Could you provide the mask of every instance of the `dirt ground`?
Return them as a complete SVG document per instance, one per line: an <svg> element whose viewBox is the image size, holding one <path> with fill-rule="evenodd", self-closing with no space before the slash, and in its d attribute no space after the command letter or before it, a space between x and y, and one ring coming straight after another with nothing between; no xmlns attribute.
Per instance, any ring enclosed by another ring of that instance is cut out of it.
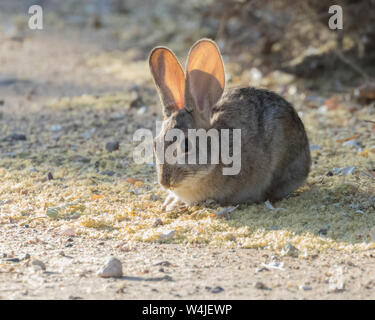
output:
<svg viewBox="0 0 375 320"><path fill-rule="evenodd" d="M117 29L108 27L110 18L97 18L93 15L66 15L60 6L61 15L46 13L43 31L32 31L25 28L27 1L0 4L0 299L375 299L375 250L374 161L375 129L362 119L374 119L374 107L367 106L354 115L342 106L357 107L356 102L328 101L325 106L309 107L294 84L290 90L284 88L291 83L287 75L259 84L274 89L274 83L295 105L306 125L311 144L318 148L312 152L314 163L311 175L305 186L292 196L273 205L284 209L275 213L263 204L240 206L228 220L215 218L210 208L185 208L168 214L161 211L161 203L165 196L155 182L155 171L153 166L137 166L132 163L132 134L138 127L152 128L155 120L161 118L157 94L153 87L146 60L150 48L158 43L142 29L142 23L147 24L139 10L130 18L112 17ZM96 273L110 255L117 257L123 264L123 277L106 279L97 277ZM336 176L334 168L356 166L356 176ZM235 80L248 77L229 63L228 70ZM352 140L354 134L362 150L353 150L341 144ZM120 149L109 153L105 143L120 141ZM171 227L176 234L175 238L158 241ZM32 265L35 258L46 265L45 271ZM177 44L169 43L179 53L186 49ZM290 245L299 252L294 255L284 247ZM155 223L160 215L162 227L155 229Z"/></svg>

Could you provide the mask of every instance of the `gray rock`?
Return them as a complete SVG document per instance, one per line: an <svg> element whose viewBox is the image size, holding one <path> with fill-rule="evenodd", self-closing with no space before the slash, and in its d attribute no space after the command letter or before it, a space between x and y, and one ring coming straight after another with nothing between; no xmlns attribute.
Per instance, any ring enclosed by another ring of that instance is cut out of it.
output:
<svg viewBox="0 0 375 320"><path fill-rule="evenodd" d="M46 266L42 261L35 259L34 258L31 263L35 269L40 269L44 271L46 270Z"/></svg>
<svg viewBox="0 0 375 320"><path fill-rule="evenodd" d="M27 136L23 134L14 133L12 134L11 134L2 139L4 141L24 141L28 138L25 137Z"/></svg>
<svg viewBox="0 0 375 320"><path fill-rule="evenodd" d="M269 288L262 282L259 281L255 283L254 286L256 289L265 290L270 290L270 288Z"/></svg>
<svg viewBox="0 0 375 320"><path fill-rule="evenodd" d="M108 278L113 277L115 278L122 277L123 274L122 270L122 266L121 261L114 257L110 257L97 273L98 276L104 278Z"/></svg>
<svg viewBox="0 0 375 320"><path fill-rule="evenodd" d="M100 174L102 175L111 176L115 175L116 172L107 170L105 171L101 171Z"/></svg>
<svg viewBox="0 0 375 320"><path fill-rule="evenodd" d="M119 148L119 142L117 141L113 141L115 142L108 142L105 147L108 152L112 152L118 150Z"/></svg>

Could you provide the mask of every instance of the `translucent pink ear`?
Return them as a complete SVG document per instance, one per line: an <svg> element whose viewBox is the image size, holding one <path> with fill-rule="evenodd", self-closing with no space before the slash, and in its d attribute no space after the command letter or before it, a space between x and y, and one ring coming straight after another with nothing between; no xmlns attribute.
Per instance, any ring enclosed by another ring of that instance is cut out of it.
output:
<svg viewBox="0 0 375 320"><path fill-rule="evenodd" d="M196 106L200 112L204 112L213 107L220 98L224 90L225 82L225 76L223 62L218 47L213 41L206 39L202 39L195 43L191 48L188 59L186 73L188 90Z"/></svg>
<svg viewBox="0 0 375 320"><path fill-rule="evenodd" d="M150 55L149 60L150 69L159 92L160 97L164 106L164 113L167 114L174 110L183 109L184 105L185 81L185 75L175 55L169 49L162 47L158 47L153 49Z"/></svg>

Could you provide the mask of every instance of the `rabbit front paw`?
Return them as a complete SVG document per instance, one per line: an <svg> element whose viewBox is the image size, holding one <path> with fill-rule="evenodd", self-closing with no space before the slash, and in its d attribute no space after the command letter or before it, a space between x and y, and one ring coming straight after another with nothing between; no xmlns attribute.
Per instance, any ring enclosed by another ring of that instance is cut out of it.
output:
<svg viewBox="0 0 375 320"><path fill-rule="evenodd" d="M183 203L177 196L172 193L170 193L167 197L162 206L162 209L168 212L169 211L171 211L182 205L183 205Z"/></svg>

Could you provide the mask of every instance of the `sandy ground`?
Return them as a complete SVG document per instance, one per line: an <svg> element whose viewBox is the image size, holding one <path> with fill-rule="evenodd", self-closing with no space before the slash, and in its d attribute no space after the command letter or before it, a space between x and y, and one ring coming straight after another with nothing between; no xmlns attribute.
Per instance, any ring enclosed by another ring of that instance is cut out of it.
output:
<svg viewBox="0 0 375 320"><path fill-rule="evenodd" d="M48 223L33 224L21 219L13 219L6 206L17 202L28 193L22 189L15 199L7 199L2 195L0 209L2 216L0 227L0 299L375 299L375 254L373 250L349 251L328 250L298 258L277 254L275 250L230 248L202 244L130 242L109 237L97 238L82 234L71 236L61 234L62 223L57 227ZM84 62L91 58L118 49L118 41L105 31L67 26L63 29L28 32L26 36L2 34L3 39L0 43L0 92L2 125L10 127L10 132L21 131L27 127L35 128L54 125L53 111L42 108L51 100L84 95L103 95L131 88L134 84L113 76L113 72L103 72ZM124 277L120 278L102 279L95 274L109 256L116 256L123 264ZM31 262L35 257L47 265L44 271L34 267ZM149 81L149 74L133 81L141 85L143 81ZM152 108L147 115L150 119L160 112ZM80 119L72 112L70 120L79 123ZM147 71L142 64L136 71L142 74ZM40 192L45 193L43 185L48 183L42 180ZM15 123L19 128L12 127L12 119ZM146 57L141 52L140 61ZM152 92L156 101L156 92Z"/></svg>
<svg viewBox="0 0 375 320"><path fill-rule="evenodd" d="M37 256L46 263L46 271L34 270L29 260L9 264L7 272L3 267L0 276L0 298L5 299L373 299L375 284L374 277L375 267L374 263L375 255L367 254L354 255L344 254L339 255L329 252L308 260L301 260L290 257L277 257L267 250L209 248L205 246L164 244L148 244L140 243L126 250L119 248L116 241L96 241L84 238L76 238L72 241L60 238L47 230L43 231L22 228L22 232L16 232L20 225L2 226L1 247L2 252L16 251L21 257L26 252L33 256ZM124 274L122 278L103 279L96 276L96 272L109 255L114 255L122 261ZM330 282L340 268L343 274L344 290L336 290ZM35 245L25 244L20 248L21 244L37 237L41 240ZM281 270L265 266L273 263L283 263ZM14 232L19 236L13 237Z"/></svg>

